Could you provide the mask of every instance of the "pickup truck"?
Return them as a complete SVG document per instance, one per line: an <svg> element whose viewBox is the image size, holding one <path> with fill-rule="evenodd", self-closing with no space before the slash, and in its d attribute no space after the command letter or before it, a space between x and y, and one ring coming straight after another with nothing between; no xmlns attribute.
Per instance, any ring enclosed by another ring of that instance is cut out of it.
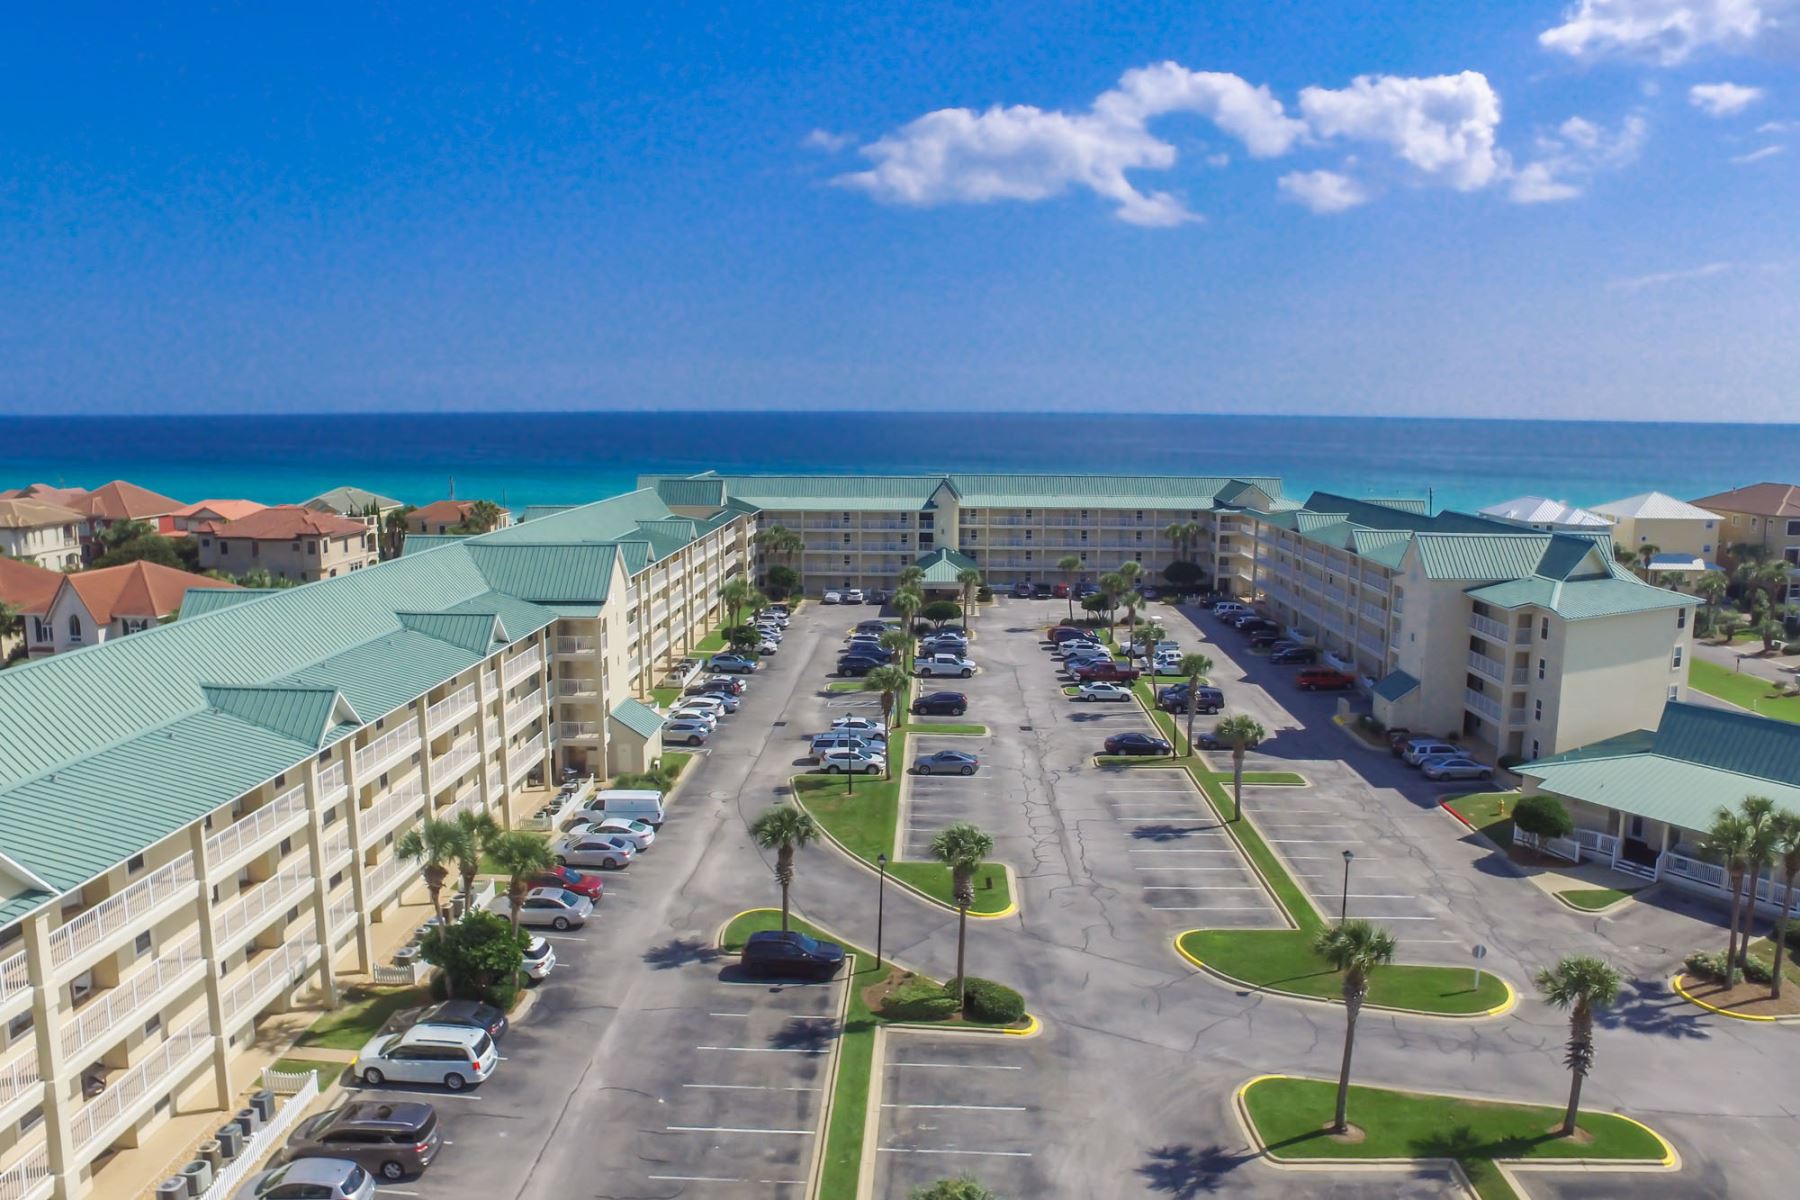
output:
<svg viewBox="0 0 1800 1200"><path fill-rule="evenodd" d="M966 678L973 676L975 665L971 660L949 653L936 653L927 658L919 658L916 663L917 673L920 677L951 676Z"/></svg>
<svg viewBox="0 0 1800 1200"><path fill-rule="evenodd" d="M1077 667L1071 674L1082 683L1099 681L1121 683L1135 682L1141 674L1138 669L1114 660L1109 660L1092 663Z"/></svg>

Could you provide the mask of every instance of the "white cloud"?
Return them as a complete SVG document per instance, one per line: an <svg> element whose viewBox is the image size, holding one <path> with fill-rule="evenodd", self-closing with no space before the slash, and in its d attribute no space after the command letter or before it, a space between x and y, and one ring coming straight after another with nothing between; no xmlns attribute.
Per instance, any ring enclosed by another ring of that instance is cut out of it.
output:
<svg viewBox="0 0 1800 1200"><path fill-rule="evenodd" d="M836 133L820 128L814 128L802 141L802 147L819 150L829 153L835 153L849 147L855 140L854 135L843 133Z"/></svg>
<svg viewBox="0 0 1800 1200"><path fill-rule="evenodd" d="M1326 170L1316 170L1308 172L1292 172L1281 177L1278 181L1279 191L1317 213L1324 214L1340 212L1367 202L1370 196L1358 182L1344 175Z"/></svg>
<svg viewBox="0 0 1800 1200"><path fill-rule="evenodd" d="M1304 88L1299 99L1301 109L1316 134L1384 143L1424 174L1441 178L1459 190L1474 190L1486 186L1505 171L1504 157L1495 150L1495 131L1501 118L1499 99L1483 74L1466 70L1458 75L1423 78L1360 76L1346 89Z"/></svg>
<svg viewBox="0 0 1800 1200"><path fill-rule="evenodd" d="M1553 134L1540 135L1536 141L1537 158L1514 171L1510 177L1509 198L1518 203L1543 203L1572 199L1584 194L1586 181L1599 171L1620 169L1636 160L1648 135L1647 123L1641 114L1629 114L1612 132L1580 116L1569 117Z"/></svg>
<svg viewBox="0 0 1800 1200"><path fill-rule="evenodd" d="M1615 290L1633 291L1714 276L1734 269L1735 264L1729 261L1715 261L1692 268L1617 279L1607 283L1608 288Z"/></svg>
<svg viewBox="0 0 1800 1200"><path fill-rule="evenodd" d="M1766 122L1757 127L1756 132L1763 134L1783 134L1793 132L1800 132L1800 121L1792 120L1778 120Z"/></svg>
<svg viewBox="0 0 1800 1200"><path fill-rule="evenodd" d="M1725 82L1713 84L1696 84L1689 89L1689 102L1713 118L1721 118L1738 114L1764 96L1764 89Z"/></svg>
<svg viewBox="0 0 1800 1200"><path fill-rule="evenodd" d="M1786 151L1782 145L1769 145L1748 153L1732 157L1729 161L1736 165L1745 165L1768 159L1782 154Z"/></svg>
<svg viewBox="0 0 1800 1200"><path fill-rule="evenodd" d="M1563 23L1539 34L1542 46L1581 60L1615 56L1653 59L1664 65L1679 64L1702 49L1741 50L1780 23L1780 14L1795 7L1795 0L1580 0L1563 12Z"/></svg>
<svg viewBox="0 0 1800 1200"><path fill-rule="evenodd" d="M1116 88L1101 95L1093 106L1096 114L1111 116L1123 123L1141 126L1152 118L1177 112L1201 115L1241 142L1254 157L1275 157L1286 153L1307 131L1304 123L1287 116L1283 106L1265 86L1254 86L1232 73L1192 71L1171 61L1126 71Z"/></svg>

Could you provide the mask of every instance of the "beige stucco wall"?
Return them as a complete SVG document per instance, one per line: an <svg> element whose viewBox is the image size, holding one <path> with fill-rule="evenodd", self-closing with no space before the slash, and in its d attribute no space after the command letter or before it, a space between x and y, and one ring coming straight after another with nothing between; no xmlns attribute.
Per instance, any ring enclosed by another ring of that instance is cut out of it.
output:
<svg viewBox="0 0 1800 1200"><path fill-rule="evenodd" d="M1614 529L1615 544L1631 551L1642 545L1655 545L1662 553L1678 553L1702 556L1713 562L1721 542L1720 523L1715 520L1685 519L1645 519L1623 518L1616 523Z"/></svg>
<svg viewBox="0 0 1800 1200"><path fill-rule="evenodd" d="M1542 719L1529 718L1526 728L1526 753L1536 737L1541 755L1563 752L1628 730L1655 728L1672 684L1677 699L1685 698L1688 669L1692 655L1692 613L1686 610L1661 610L1571 622L1548 616L1550 637L1532 642L1533 670L1527 705L1543 700ZM1535 663L1540 657L1547 662L1547 679L1541 683L1536 680ZM1679 629L1677 613L1688 613ZM1542 629L1542 613L1533 635ZM1675 665L1677 647L1680 651L1680 666Z"/></svg>
<svg viewBox="0 0 1800 1200"><path fill-rule="evenodd" d="M199 558L201 570L217 569L232 575L241 575L260 567L281 578L307 582L349 573L375 564L379 560L376 551L371 548L372 533L326 537L304 537L297 540L201 536Z"/></svg>

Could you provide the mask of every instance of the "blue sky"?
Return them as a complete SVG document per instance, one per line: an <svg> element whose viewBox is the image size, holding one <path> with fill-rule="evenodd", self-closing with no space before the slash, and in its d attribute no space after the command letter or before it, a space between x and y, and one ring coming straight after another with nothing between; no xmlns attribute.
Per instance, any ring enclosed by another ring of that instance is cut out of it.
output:
<svg viewBox="0 0 1800 1200"><path fill-rule="evenodd" d="M232 6L171 11L60 6L15 13L0 60L0 410L16 413L601 407L1167 410L1800 421L1800 0L1513 0L1507 3L1292 3L1253 4L813 5L515 7L315 5L282 14Z"/></svg>

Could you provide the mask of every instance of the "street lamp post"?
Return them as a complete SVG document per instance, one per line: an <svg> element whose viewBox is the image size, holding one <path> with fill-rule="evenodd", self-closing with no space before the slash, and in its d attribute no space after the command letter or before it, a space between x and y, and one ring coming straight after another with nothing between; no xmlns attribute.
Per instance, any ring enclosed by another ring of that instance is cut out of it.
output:
<svg viewBox="0 0 1800 1200"><path fill-rule="evenodd" d="M884 852L876 857L879 870L878 891L877 940L877 950L876 967L878 972L882 967L885 884L886 872L889 859Z"/></svg>
<svg viewBox="0 0 1800 1200"><path fill-rule="evenodd" d="M1347 919L1348 875L1354 856L1353 852L1345 848L1342 852L1344 867L1343 886L1340 905L1340 923Z"/></svg>

